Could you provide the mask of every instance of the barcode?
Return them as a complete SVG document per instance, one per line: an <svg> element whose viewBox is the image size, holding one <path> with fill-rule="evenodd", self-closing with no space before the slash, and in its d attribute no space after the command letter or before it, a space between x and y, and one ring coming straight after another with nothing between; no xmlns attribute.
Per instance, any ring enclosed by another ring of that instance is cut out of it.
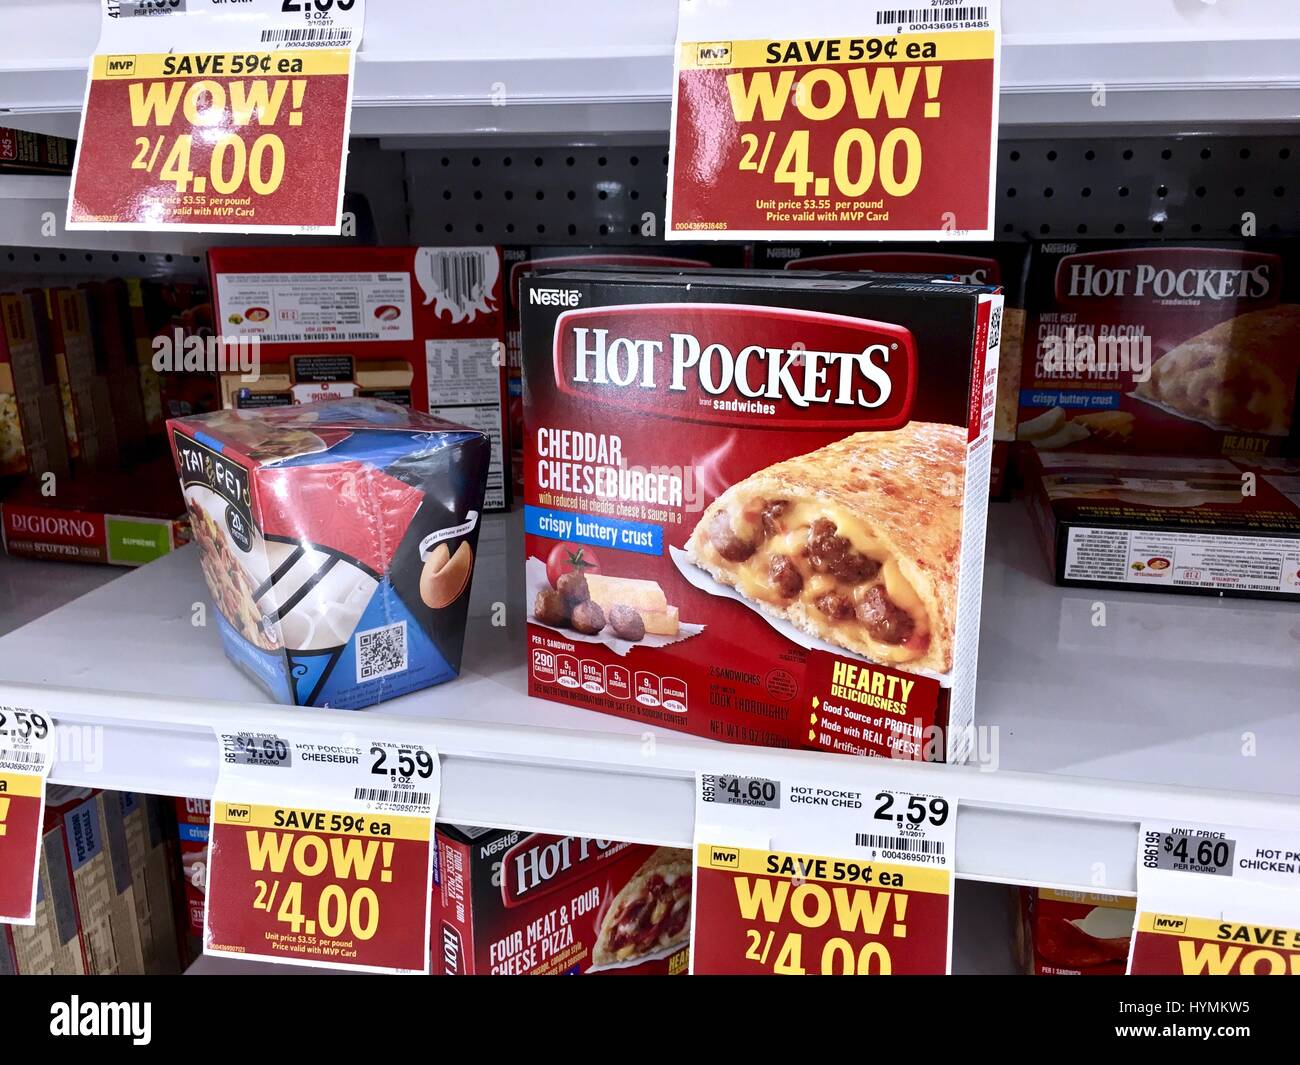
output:
<svg viewBox="0 0 1300 1065"><path fill-rule="evenodd" d="M26 765L41 765L44 761L44 756L40 751L17 750L0 750L0 761L13 764Z"/></svg>
<svg viewBox="0 0 1300 1065"><path fill-rule="evenodd" d="M465 253L442 253L437 262L437 272L439 286L450 302L463 309L481 298L484 281L483 259L479 251Z"/></svg>
<svg viewBox="0 0 1300 1065"><path fill-rule="evenodd" d="M888 24L945 24L951 22L983 22L988 20L988 6L956 6L927 9L887 9L877 12L876 21L877 25Z"/></svg>
<svg viewBox="0 0 1300 1065"><path fill-rule="evenodd" d="M431 792L409 792L391 789L355 788L354 797L357 801L380 803L390 803L426 807L431 806Z"/></svg>
<svg viewBox="0 0 1300 1065"><path fill-rule="evenodd" d="M945 851L944 842L881 835L866 833L857 833L854 840L858 846L887 850L942 856Z"/></svg>
<svg viewBox="0 0 1300 1065"><path fill-rule="evenodd" d="M261 30L261 42L266 43L285 43L295 45L320 45L329 46L350 44L353 35L351 28L333 28L315 27L313 28L267 29Z"/></svg>
<svg viewBox="0 0 1300 1065"><path fill-rule="evenodd" d="M406 671L408 667L406 622L402 621L393 625L357 633L356 654L357 678L358 682L373 680Z"/></svg>

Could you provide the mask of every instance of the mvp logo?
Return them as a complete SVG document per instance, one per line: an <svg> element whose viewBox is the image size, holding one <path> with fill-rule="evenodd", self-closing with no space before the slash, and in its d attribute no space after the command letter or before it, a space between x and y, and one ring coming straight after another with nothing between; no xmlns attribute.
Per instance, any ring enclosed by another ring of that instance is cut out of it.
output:
<svg viewBox="0 0 1300 1065"><path fill-rule="evenodd" d="M228 821L241 822L248 822L251 818L251 808L244 806L233 806L227 805L225 809L225 819Z"/></svg>
<svg viewBox="0 0 1300 1065"><path fill-rule="evenodd" d="M1169 916L1156 915L1153 919L1153 928L1158 931L1177 932L1182 932L1186 930L1187 924L1186 918Z"/></svg>
<svg viewBox="0 0 1300 1065"><path fill-rule="evenodd" d="M723 868L740 868L740 854L738 850L727 848L710 848L709 863L712 867Z"/></svg>
<svg viewBox="0 0 1300 1065"><path fill-rule="evenodd" d="M696 61L698 66L727 66L731 64L732 51L730 42L709 42L696 44Z"/></svg>
<svg viewBox="0 0 1300 1065"><path fill-rule="evenodd" d="M136 67L136 56L129 56L120 55L116 56L108 56L106 60L106 73L108 77L129 77L134 76Z"/></svg>

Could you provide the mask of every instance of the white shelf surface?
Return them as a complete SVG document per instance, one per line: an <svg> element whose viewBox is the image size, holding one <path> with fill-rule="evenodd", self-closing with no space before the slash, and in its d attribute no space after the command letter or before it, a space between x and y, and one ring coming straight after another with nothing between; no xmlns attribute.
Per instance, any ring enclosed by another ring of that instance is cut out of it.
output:
<svg viewBox="0 0 1300 1065"><path fill-rule="evenodd" d="M1049 583L1022 505L993 506L986 572L977 717L984 751L996 750L996 766L946 766L724 745L527 697L524 689L521 525L518 515L484 522L462 676L452 683L402 697L362 713L413 726L443 754L442 820L683 846L692 843L694 773L704 771L815 777L827 757L862 774L864 787L939 788L959 799L957 871L963 878L1133 893L1138 824L1143 818L1219 822L1300 830L1300 783L1293 756L1300 747L1300 619L1287 604L1058 588ZM192 626L192 606L209 600L191 547L132 572L0 638L0 703L45 709L63 726L54 782L177 795L210 795L217 773L212 727L237 713L268 727L305 720L349 733L360 723L355 713L276 706L224 658L214 626ZM491 626L492 603L507 602L508 627ZM1092 625L1098 602L1106 608L1106 625Z"/></svg>
<svg viewBox="0 0 1300 1065"><path fill-rule="evenodd" d="M542 4L521 0L371 0L357 69L353 131L356 136L515 135L663 133L667 130L678 0L625 3L555 0ZM1003 125L1150 122L1187 126L1210 122L1281 121L1300 116L1300 80L1293 59L1300 32L1300 9L1290 0L1091 0L1003 0ZM0 7L0 39L22 43L0 59L0 104L10 124L75 137L88 62L98 40L100 0L6 0ZM877 27L865 25L852 32L871 33ZM1095 93L1105 86L1104 106Z"/></svg>

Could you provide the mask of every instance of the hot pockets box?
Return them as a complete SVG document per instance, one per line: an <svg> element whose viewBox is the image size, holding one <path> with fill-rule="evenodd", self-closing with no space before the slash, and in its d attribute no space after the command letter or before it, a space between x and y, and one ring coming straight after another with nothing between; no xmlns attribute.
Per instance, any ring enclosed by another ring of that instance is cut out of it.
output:
<svg viewBox="0 0 1300 1065"><path fill-rule="evenodd" d="M591 839L438 824L432 911L432 972L436 975L678 975L688 971L692 876L691 854L688 850Z"/></svg>
<svg viewBox="0 0 1300 1065"><path fill-rule="evenodd" d="M1027 887L1018 889L1019 917L1015 930L1017 952L1023 971L1030 975L1121 975L1125 973L1134 921L1135 899L1095 893L1059 891Z"/></svg>
<svg viewBox="0 0 1300 1065"><path fill-rule="evenodd" d="M1032 248L1028 300L1031 309L1024 352L1016 437L1043 451L1073 450L1194 455L1277 455L1294 451L1297 441L1294 414L1300 367L1300 279L1292 276L1286 245L1267 242L1203 245L1044 241Z"/></svg>
<svg viewBox="0 0 1300 1065"><path fill-rule="evenodd" d="M483 432L493 444L485 506L490 510L507 509L511 501L505 404L505 365L500 252L496 247L213 248L209 257L216 326L226 342L258 343L260 365L257 375L230 371L222 375L223 407L253 409L353 397L377 398L405 405Z"/></svg>
<svg viewBox="0 0 1300 1065"><path fill-rule="evenodd" d="M485 434L378 400L353 399L300 407L220 412L169 421L174 456L226 653L280 702L356 709L452 678L458 674L490 449Z"/></svg>
<svg viewBox="0 0 1300 1065"><path fill-rule="evenodd" d="M962 759L971 740L981 577L1002 299L995 289L900 276L864 274L580 271L524 280L526 535L529 687L535 695L704 736L754 744L871 755Z"/></svg>

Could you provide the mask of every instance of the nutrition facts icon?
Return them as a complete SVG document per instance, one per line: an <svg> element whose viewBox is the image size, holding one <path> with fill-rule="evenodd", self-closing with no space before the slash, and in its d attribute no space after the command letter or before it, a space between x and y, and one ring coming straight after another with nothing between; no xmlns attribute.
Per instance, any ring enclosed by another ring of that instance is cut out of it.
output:
<svg viewBox="0 0 1300 1065"><path fill-rule="evenodd" d="M661 683L661 694L662 704L664 708L676 713L685 713L687 709L687 686L680 678L664 677Z"/></svg>
<svg viewBox="0 0 1300 1065"><path fill-rule="evenodd" d="M658 675L642 671L638 671L635 675L635 699L641 705L657 707L661 705L660 688L660 679Z"/></svg>
<svg viewBox="0 0 1300 1065"><path fill-rule="evenodd" d="M537 648L531 652L532 673L535 679L541 682L554 682L556 678L556 655L548 650Z"/></svg>
<svg viewBox="0 0 1300 1065"><path fill-rule="evenodd" d="M631 672L625 667L612 664L605 667L605 677L606 693L610 696L617 699L628 700L632 698L631 681Z"/></svg>
<svg viewBox="0 0 1300 1065"><path fill-rule="evenodd" d="M602 694L606 691L605 676L605 667L597 660L582 660L580 664L580 676L581 686L584 691L596 694Z"/></svg>
<svg viewBox="0 0 1300 1065"><path fill-rule="evenodd" d="M557 682L562 686L570 688L576 688L580 687L579 659L570 655L562 654L556 656L556 664Z"/></svg>

